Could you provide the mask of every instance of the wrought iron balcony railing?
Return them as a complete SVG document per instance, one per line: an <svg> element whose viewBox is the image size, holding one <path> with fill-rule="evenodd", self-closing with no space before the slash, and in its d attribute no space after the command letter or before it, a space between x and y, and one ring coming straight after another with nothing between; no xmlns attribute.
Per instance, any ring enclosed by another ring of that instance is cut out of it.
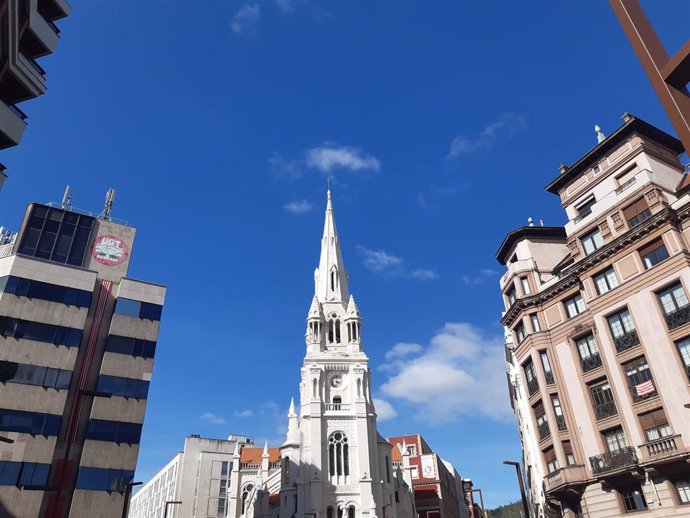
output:
<svg viewBox="0 0 690 518"><path fill-rule="evenodd" d="M614 451L590 457L590 463L594 474L599 474L629 467L635 465L638 461L635 449L631 447L626 447Z"/></svg>
<svg viewBox="0 0 690 518"><path fill-rule="evenodd" d="M528 391L530 396L537 392L539 390L538 381L534 378L530 380L528 378L527 383Z"/></svg>
<svg viewBox="0 0 690 518"><path fill-rule="evenodd" d="M639 337L635 330L631 330L625 334L614 338L615 347L618 352L621 352L640 344Z"/></svg>
<svg viewBox="0 0 690 518"><path fill-rule="evenodd" d="M669 329L674 329L690 321L690 305L686 305L676 310L666 314L665 317L666 322Z"/></svg>
<svg viewBox="0 0 690 518"><path fill-rule="evenodd" d="M537 427L539 435L540 440L544 439L545 438L550 435L550 431L549 429L548 422L544 421L544 422L540 424L539 423Z"/></svg>
<svg viewBox="0 0 690 518"><path fill-rule="evenodd" d="M617 409L614 401L606 401L594 405L594 410L597 421L617 414Z"/></svg>
<svg viewBox="0 0 690 518"><path fill-rule="evenodd" d="M563 415L558 415L556 416L556 420L557 426L559 431L563 431L567 430L567 428L565 419Z"/></svg>
<svg viewBox="0 0 690 518"><path fill-rule="evenodd" d="M585 358L581 358L580 361L583 372L587 372L596 368L601 367L602 363L600 355L597 353L589 356Z"/></svg>

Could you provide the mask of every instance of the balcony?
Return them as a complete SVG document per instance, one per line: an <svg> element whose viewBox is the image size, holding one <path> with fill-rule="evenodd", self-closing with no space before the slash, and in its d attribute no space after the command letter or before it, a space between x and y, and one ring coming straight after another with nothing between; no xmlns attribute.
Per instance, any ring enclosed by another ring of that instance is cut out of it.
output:
<svg viewBox="0 0 690 518"><path fill-rule="evenodd" d="M325 406L325 411L328 412L349 412L350 410L350 405L348 404L336 403L326 403Z"/></svg>
<svg viewBox="0 0 690 518"><path fill-rule="evenodd" d="M21 44L21 51L28 57L35 59L52 53L55 49L59 40L59 31L55 25L40 14L37 9L30 9L28 31L24 34Z"/></svg>
<svg viewBox="0 0 690 518"><path fill-rule="evenodd" d="M600 355L597 353L589 356L585 358L581 358L580 361L583 372L587 372L596 368L601 367L602 363Z"/></svg>
<svg viewBox="0 0 690 518"><path fill-rule="evenodd" d="M619 450L590 457L590 463L592 468L593 474L597 475L609 473L620 470L627 470L638 463L638 459L634 448L630 447L626 447Z"/></svg>
<svg viewBox="0 0 690 518"><path fill-rule="evenodd" d="M553 375L554 374L550 371L545 371L545 379L547 383L547 385L551 385L555 383Z"/></svg>
<svg viewBox="0 0 690 518"><path fill-rule="evenodd" d="M594 409L596 420L601 420L613 416L617 415L617 409L615 405L615 402L611 400L600 403L594 405Z"/></svg>
<svg viewBox="0 0 690 518"><path fill-rule="evenodd" d="M537 428L540 440L544 439L550 435L550 431L549 429L548 422L545 421L540 424L538 424Z"/></svg>
<svg viewBox="0 0 690 518"><path fill-rule="evenodd" d="M637 403L645 400L653 398L657 396L657 391L653 380L649 380L648 382L643 382L637 385L629 386L633 403Z"/></svg>
<svg viewBox="0 0 690 518"><path fill-rule="evenodd" d="M690 305L687 305L680 308L665 315L665 319L669 330L674 329L690 321Z"/></svg>
<svg viewBox="0 0 690 518"><path fill-rule="evenodd" d="M584 484L587 479L585 468L583 465L575 465L562 468L546 475L544 479L545 485L545 491L549 496L566 491L574 486Z"/></svg>
<svg viewBox="0 0 690 518"><path fill-rule="evenodd" d="M614 341L617 352L622 352L640 344L639 337L634 329L625 334L614 338Z"/></svg>
<svg viewBox="0 0 690 518"><path fill-rule="evenodd" d="M527 383L527 384L529 395L531 396L536 393L539 390L538 381L534 378L530 380L528 378Z"/></svg>
<svg viewBox="0 0 690 518"><path fill-rule="evenodd" d="M563 415L558 415L556 416L556 420L557 426L559 431L566 431L567 429L565 419Z"/></svg>
<svg viewBox="0 0 690 518"><path fill-rule="evenodd" d="M0 100L0 150L17 145L20 141L26 128L25 115L14 105L7 105Z"/></svg>

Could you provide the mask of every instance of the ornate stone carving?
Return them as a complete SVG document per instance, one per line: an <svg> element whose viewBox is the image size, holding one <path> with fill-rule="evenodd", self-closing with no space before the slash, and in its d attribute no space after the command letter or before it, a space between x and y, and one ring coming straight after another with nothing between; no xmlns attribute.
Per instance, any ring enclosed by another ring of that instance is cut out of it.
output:
<svg viewBox="0 0 690 518"><path fill-rule="evenodd" d="M617 211L619 212L614 212L611 216L613 223L615 229L620 229L624 224L623 216L621 211Z"/></svg>

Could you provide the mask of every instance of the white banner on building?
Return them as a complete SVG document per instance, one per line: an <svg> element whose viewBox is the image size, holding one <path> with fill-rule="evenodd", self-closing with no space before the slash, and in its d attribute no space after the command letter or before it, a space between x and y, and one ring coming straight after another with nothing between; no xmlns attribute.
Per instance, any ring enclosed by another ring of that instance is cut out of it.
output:
<svg viewBox="0 0 690 518"><path fill-rule="evenodd" d="M422 476L426 478L436 478L436 475L434 461L434 455L423 455L421 458L422 472Z"/></svg>

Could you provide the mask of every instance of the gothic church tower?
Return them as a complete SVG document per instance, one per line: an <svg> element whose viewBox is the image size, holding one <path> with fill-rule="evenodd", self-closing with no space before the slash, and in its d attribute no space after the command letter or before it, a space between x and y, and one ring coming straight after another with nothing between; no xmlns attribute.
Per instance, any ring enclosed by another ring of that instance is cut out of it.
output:
<svg viewBox="0 0 690 518"><path fill-rule="evenodd" d="M306 352L301 373L299 409L291 402L287 438L281 449L280 518L402 518L413 515L411 509L396 509L396 477L391 466L391 445L377 433L375 410L371 395L371 372L362 346L360 313L348 287L348 276L343 261L329 189L319 265L314 274L315 293L307 315Z"/></svg>

